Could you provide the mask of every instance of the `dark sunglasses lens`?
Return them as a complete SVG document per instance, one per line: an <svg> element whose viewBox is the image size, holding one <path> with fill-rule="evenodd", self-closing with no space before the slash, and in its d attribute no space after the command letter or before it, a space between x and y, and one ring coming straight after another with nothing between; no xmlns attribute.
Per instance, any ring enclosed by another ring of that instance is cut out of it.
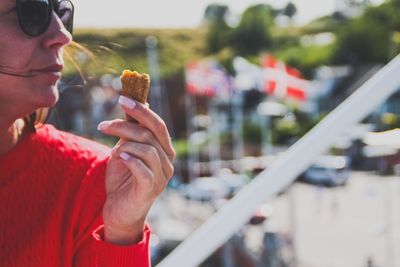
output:
<svg viewBox="0 0 400 267"><path fill-rule="evenodd" d="M37 36L45 32L51 20L52 10L51 4L50 4L49 0L20 0L17 5L18 11L18 16L22 30L27 34L31 36Z"/></svg>
<svg viewBox="0 0 400 267"><path fill-rule="evenodd" d="M73 27L73 21L74 9L73 5L70 1L66 0L62 0L56 4L56 8L55 9L56 13L61 20L64 25L65 28L71 33L72 33Z"/></svg>

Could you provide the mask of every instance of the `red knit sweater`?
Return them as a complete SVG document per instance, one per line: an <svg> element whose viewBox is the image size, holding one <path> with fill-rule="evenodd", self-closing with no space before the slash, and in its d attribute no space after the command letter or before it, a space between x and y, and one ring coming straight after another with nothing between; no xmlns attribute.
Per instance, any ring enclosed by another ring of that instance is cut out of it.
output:
<svg viewBox="0 0 400 267"><path fill-rule="evenodd" d="M0 267L53 267L73 266L77 267L124 266L146 267L150 265L149 254L149 228L145 229L142 241L132 246L118 246L102 241L102 209L105 199L105 171L109 149L92 141L56 130L53 126L46 125L37 130L36 134L28 135L10 151L0 157Z"/></svg>

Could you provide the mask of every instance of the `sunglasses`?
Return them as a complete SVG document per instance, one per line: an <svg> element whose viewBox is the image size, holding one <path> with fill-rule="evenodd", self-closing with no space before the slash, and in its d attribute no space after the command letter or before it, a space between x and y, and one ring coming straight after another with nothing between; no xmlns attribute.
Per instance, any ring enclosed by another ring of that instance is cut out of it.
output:
<svg viewBox="0 0 400 267"><path fill-rule="evenodd" d="M52 16L52 12L54 11L60 19L67 30L72 34L73 25L73 21L74 7L71 1L67 0L16 0L17 14L20 26L24 33L30 36L34 37L42 35L48 28L51 22Z"/></svg>

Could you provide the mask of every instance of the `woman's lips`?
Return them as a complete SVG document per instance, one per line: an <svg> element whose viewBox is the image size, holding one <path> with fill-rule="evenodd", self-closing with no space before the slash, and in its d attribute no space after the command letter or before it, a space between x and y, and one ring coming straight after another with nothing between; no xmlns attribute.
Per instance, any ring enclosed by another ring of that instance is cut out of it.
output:
<svg viewBox="0 0 400 267"><path fill-rule="evenodd" d="M9 75L24 78L32 78L38 76L44 75L58 77L58 80L61 76L61 73L63 69L63 65L58 63L55 64L46 66L47 67L38 68L22 69L18 69L7 67L0 66L0 74Z"/></svg>
<svg viewBox="0 0 400 267"><path fill-rule="evenodd" d="M43 75L47 77L53 82L54 82L58 81L61 77L61 73L63 69L63 66L61 65L55 64L57 65L53 65L38 69L32 70L32 72L37 74L39 75Z"/></svg>
<svg viewBox="0 0 400 267"><path fill-rule="evenodd" d="M55 64L57 65L53 65L38 69L37 69L33 71L40 72L61 72L63 69L63 65L61 65Z"/></svg>

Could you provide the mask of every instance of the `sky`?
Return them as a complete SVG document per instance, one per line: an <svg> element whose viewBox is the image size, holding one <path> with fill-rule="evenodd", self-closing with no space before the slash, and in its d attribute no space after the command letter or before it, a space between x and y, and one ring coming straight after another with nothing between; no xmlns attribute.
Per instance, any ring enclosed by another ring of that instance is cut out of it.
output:
<svg viewBox="0 0 400 267"><path fill-rule="evenodd" d="M203 17L204 11L208 4L215 3L228 5L233 14L239 15L249 6L261 3L267 3L277 8L282 8L287 4L287 0L272 0L266 1L258 0L144 0L140 1L136 0L73 0L75 7L75 17L74 24L76 28L85 27L107 28L120 27L145 28L192 28L200 25ZM291 0L297 6L297 14L294 21L298 24L304 24L318 17L332 13L340 0ZM382 0L373 0L372 3L377 3L382 2Z"/></svg>

